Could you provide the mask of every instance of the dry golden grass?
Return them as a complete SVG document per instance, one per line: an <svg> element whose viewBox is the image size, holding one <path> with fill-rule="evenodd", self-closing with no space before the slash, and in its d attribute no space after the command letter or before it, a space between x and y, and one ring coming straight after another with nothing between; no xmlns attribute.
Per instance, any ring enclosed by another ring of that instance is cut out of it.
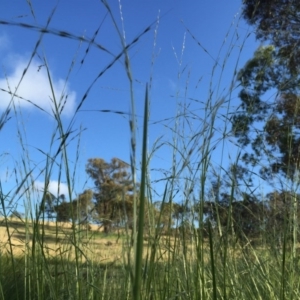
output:
<svg viewBox="0 0 300 300"><path fill-rule="evenodd" d="M122 231L106 235L100 226L96 225L91 225L91 230L87 231L83 226L74 230L72 228L72 223L58 223L46 221L43 223L39 223L38 234L35 233L37 243L36 249L39 250L43 249L44 254L49 257L59 257L72 260L75 256L75 245L77 245L83 261L87 259L103 263L115 263L127 261L128 240ZM8 231L5 219L0 219L0 250L2 253L6 252L11 253L12 250L14 256L32 252L32 244L34 233L34 227L32 222L13 218L7 219L8 225ZM181 252L182 245L178 239L175 244L174 238L162 236L159 241L156 248L156 260L160 261L166 259L175 252ZM144 257L150 254L152 241L150 238L144 238ZM195 244L190 244L187 249L192 259L194 250Z"/></svg>
<svg viewBox="0 0 300 300"><path fill-rule="evenodd" d="M58 223L46 221L44 224L40 223L38 227L38 234L34 233L38 238L37 244L43 247L43 252L51 257L60 256L64 256L70 258L74 257L74 244L79 245L81 251L80 252L84 257L88 258L92 257L98 261L103 262L111 262L120 259L123 252L122 239L118 239L117 235L106 236L98 225L91 225L91 230L87 231L84 227L72 229L72 223ZM7 218L8 227L8 231L6 225L6 221L3 219L0 220L0 249L1 253L13 251L13 255L20 255L32 251L32 245L34 226L30 221L25 222L15 218ZM74 238L77 240L75 244Z"/></svg>

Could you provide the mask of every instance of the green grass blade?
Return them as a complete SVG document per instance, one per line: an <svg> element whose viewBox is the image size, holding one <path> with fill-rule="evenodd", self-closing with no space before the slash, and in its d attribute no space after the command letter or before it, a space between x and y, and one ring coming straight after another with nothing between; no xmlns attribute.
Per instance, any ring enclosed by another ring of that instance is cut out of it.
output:
<svg viewBox="0 0 300 300"><path fill-rule="evenodd" d="M143 136L142 160L141 188L140 189L140 200L138 225L137 246L136 254L135 271L133 290L133 298L136 300L140 299L141 274L142 266L143 244L144 215L145 203L145 191L147 168L147 145L148 123L148 86L146 86L145 101L144 121Z"/></svg>

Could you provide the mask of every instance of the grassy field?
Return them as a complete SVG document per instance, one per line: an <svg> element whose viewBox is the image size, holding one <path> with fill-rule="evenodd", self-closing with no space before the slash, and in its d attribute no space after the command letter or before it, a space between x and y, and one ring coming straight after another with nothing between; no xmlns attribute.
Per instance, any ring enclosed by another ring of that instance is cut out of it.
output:
<svg viewBox="0 0 300 300"><path fill-rule="evenodd" d="M105 234L94 224L89 232L83 228L72 228L71 224L58 224L51 222L25 222L18 219L2 219L0 225L1 244L0 253L1 299L132 299L131 284L134 258L132 249L125 232ZM282 299L297 299L300 295L299 282L296 275L300 269L300 259L292 260L289 249L276 249L269 245L261 245L254 247L249 244L231 243L226 246L226 240L216 239L216 234L204 239L196 234L184 239L180 234L174 237L164 236L144 238L141 286L140 294L142 299Z"/></svg>
<svg viewBox="0 0 300 300"><path fill-rule="evenodd" d="M44 254L50 259L62 254L67 258L75 259L72 243L73 235L77 237L84 260L93 260L98 263L105 264L122 264L124 256L124 249L130 248L130 241L127 237L124 229L115 230L109 234L104 233L102 227L98 225L90 224L88 229L84 226L76 226L75 230L72 229L72 224L65 222L57 222L46 221L38 223L38 235L42 242ZM32 252L32 245L36 223L32 222L28 222L15 218L9 218L6 223L5 219L0 220L0 248L3 254L7 254L20 257L27 253ZM160 248L161 252L161 259L166 258L168 253L172 248L174 249L175 237L162 236L157 244ZM144 249L151 245L151 237L144 235ZM188 247L190 252L193 248L191 243ZM144 258L147 255L144 252Z"/></svg>
<svg viewBox="0 0 300 300"><path fill-rule="evenodd" d="M145 88L145 109L143 117L143 126L139 128L141 137L141 158L137 158L136 116L133 79L128 51L149 29L145 30L129 44L125 43L107 1L103 1L113 24L113 30L117 31L122 47L120 54L112 59L88 88L79 102L73 118L67 126L62 120L61 111L62 104L52 92L54 124L53 136L49 136L49 152L38 166L45 181L43 192L37 193L31 176L36 170L36 164L32 162L25 137L26 130L20 110L7 108L0 119L0 128L5 127L11 113L16 120L17 132L22 150L20 162L16 162L15 190L4 193L0 184L0 198L2 218L0 222L0 300L95 299L111 300L136 299L148 300L212 299L237 300L300 299L300 254L295 255L296 241L291 246L284 237L282 243L266 242L269 233L262 230L255 244L247 239L238 239L231 228L232 222L229 216L226 229L217 222L204 230L205 215L203 209L208 190L210 177L219 184L223 179L225 166L216 166L212 160L213 152L217 146L223 150L226 146L225 139L233 137L230 131L231 96L235 87L234 79L238 68L232 70L232 83L226 92L221 91L221 81L235 41L230 44L223 62L217 61L213 69L207 99L200 103L201 118L187 108L188 104L178 96L178 109L168 141L162 141L160 136L149 151L148 143L149 109L148 84ZM79 162L80 134L73 136L76 115L84 102L88 100L90 90L98 79L121 58L129 81L130 114L130 139L125 147L130 145L132 178L140 177L139 191L135 196L133 219L136 223L133 232L124 230L115 231L107 235L96 225L91 225L91 230L69 224L50 222L42 218L43 212L39 211L39 205L33 206L46 195L51 178L64 178L69 192L67 198L71 200L76 176L76 166ZM160 231L160 224L149 218L149 226L145 228L145 199L156 201L150 179L151 159L166 144L172 157L170 169L162 172L165 189L162 202L172 202L179 190L182 194L182 202L188 207L193 207L189 217L191 221L184 231L174 230L171 221L166 231L172 230L174 234L168 235ZM48 29L35 27L41 34L32 53L32 59L36 54L44 34L62 35L58 38L73 37L61 31L52 32ZM24 199L25 219L9 218L15 203ZM70 167L69 150L69 140L78 138L76 157L73 168ZM237 184L233 177L228 176L226 186L231 202L236 192ZM49 77L49 86L52 87L51 73L45 56L42 61ZM80 38L80 42L87 43L86 56L93 41ZM198 203L197 210L191 193L194 188ZM295 234L300 233L295 221L293 227ZM243 51L244 42L238 41L238 48ZM221 68L220 74L215 75L216 66ZM178 75L184 72L180 64ZM242 150L237 150L236 161ZM139 168L136 161L141 161ZM151 72L149 81L153 80ZM188 128L186 137L184 129ZM189 77L184 84L189 83ZM263 186L256 189L263 190Z"/></svg>
<svg viewBox="0 0 300 300"><path fill-rule="evenodd" d="M120 259L122 251L122 247L123 237L117 234L112 234L108 236L104 234L100 226L90 224L91 230L87 230L83 225L82 228L77 227L76 230L82 246L88 258L91 255L98 258L100 262L111 262ZM0 246L3 252L7 251L11 251L10 246L12 244L12 252L14 256L20 256L29 251L32 251L32 240L34 233L34 226L36 225L31 222L27 222L27 224L22 220L9 218L8 222L10 239L8 236L8 231L3 218L0 222ZM66 257L74 255L72 248L72 238L73 232L71 223L67 223L61 222L56 224L55 222L46 221L45 223L39 223L39 235L43 236L43 244L44 250L48 257L54 257L59 253L65 253Z"/></svg>

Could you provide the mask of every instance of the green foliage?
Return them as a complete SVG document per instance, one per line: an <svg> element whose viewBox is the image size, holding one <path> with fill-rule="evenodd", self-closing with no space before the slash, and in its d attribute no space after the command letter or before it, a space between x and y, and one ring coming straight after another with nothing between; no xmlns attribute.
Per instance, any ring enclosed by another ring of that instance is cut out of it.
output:
<svg viewBox="0 0 300 300"><path fill-rule="evenodd" d="M243 241L245 236L248 239L260 237L260 233L265 230L266 214L266 207L264 203L256 198L245 194L243 199L239 201L232 199L230 195L226 194L222 194L220 200L217 202L212 202L208 201L205 203L204 212L207 217L205 224L206 230L208 230L208 224L212 224L217 229L220 225L225 230L227 229L228 219L230 214L232 224L229 228L230 230L226 233L234 236Z"/></svg>
<svg viewBox="0 0 300 300"><path fill-rule="evenodd" d="M210 223L217 232L220 228L228 235L241 241L254 240L261 244L265 242L270 243L282 241L284 236L289 241L293 241L295 237L293 235L293 228L298 227L295 223L294 210L294 201L300 202L300 194L296 194L289 191L276 191L276 190L261 198L246 193L242 193L241 197L236 199L230 195L222 192L218 197L218 201L205 201L204 212L206 219L203 225L206 236L208 233L208 226ZM296 210L296 218L300 220L300 212ZM295 242L297 244L298 238Z"/></svg>
<svg viewBox="0 0 300 300"><path fill-rule="evenodd" d="M300 65L299 56L297 51L297 61L292 52L287 47L296 47L298 42L292 34L282 35L295 22L299 22L297 15L300 11L300 6L293 1L257 1L245 1L244 8L244 17L258 28L257 37L266 40L271 40L271 45L259 47L252 58L238 74L238 78L241 88L240 96L241 102L240 110L235 113L232 119L234 133L239 143L246 150L241 160L248 165L259 166L260 176L264 179L270 181L274 178L274 174L280 174L293 182L297 182L300 157L300 137L299 133L300 125L299 99L300 85L299 69ZM246 146L251 145L251 151Z"/></svg>
<svg viewBox="0 0 300 300"><path fill-rule="evenodd" d="M290 1L280 0L270 1L266 0L260 1L248 0L243 3L243 16L255 29L256 38L268 44L258 48L254 55L239 72L237 77L241 88L240 95L241 105L232 118L232 130L243 152L241 160L231 167L231 173L235 181L251 186L260 179L265 180L274 190L267 195L263 210L263 217L260 226L272 237L277 230L279 236L283 236L294 241L294 256L298 237L298 215L300 167L300 100L299 96L300 86L299 32L297 29L300 23L299 15L300 11L299 1ZM253 214L260 215L252 206ZM259 201L264 200L259 196ZM243 230L246 234L248 230Z"/></svg>
<svg viewBox="0 0 300 300"><path fill-rule="evenodd" d="M94 193L95 205L95 209L102 224L107 232L111 229L112 225L119 225L129 220L132 220L133 210L133 193L132 195L133 185L129 169L129 165L117 158L113 158L110 163L107 162L100 158L92 158L94 159L89 159L86 168L87 173L94 181L96 192Z"/></svg>
<svg viewBox="0 0 300 300"><path fill-rule="evenodd" d="M58 222L68 222L72 219L73 213L74 212L75 214L75 212L74 208L73 203L64 202L55 207L55 210L57 214L57 216L56 218Z"/></svg>
<svg viewBox="0 0 300 300"><path fill-rule="evenodd" d="M243 16L249 23L255 27L257 38L263 41L270 41L278 50L279 57L285 60L286 66L289 70L290 73L296 76L299 72L300 60L300 50L299 46L300 34L299 30L300 20L299 16L300 8L300 3L296 0L245 0L243 6Z"/></svg>
<svg viewBox="0 0 300 300"><path fill-rule="evenodd" d="M40 211L45 213L47 217L49 219L53 217L53 213L55 213L55 205L57 205L60 198L60 196L58 200L52 193L48 192L47 192L43 194L43 199L40 206ZM63 195L62 197L64 197Z"/></svg>
<svg viewBox="0 0 300 300"><path fill-rule="evenodd" d="M289 191L275 191L268 194L266 198L266 204L267 208L266 210L268 218L266 224L266 230L268 233L268 240L272 239L276 240L281 239L279 240L283 241L284 237L289 241L293 241L295 237L293 234L293 229L298 227L297 220L300 220L300 212L297 210L296 212L294 205L295 201L300 202L300 194L296 194ZM298 239L293 242L298 243Z"/></svg>
<svg viewBox="0 0 300 300"><path fill-rule="evenodd" d="M178 227L182 225L182 224L186 222L188 223L189 219L190 208L185 205L182 203L180 204L176 202L172 202L156 201L154 204L155 222L159 227L162 231L163 233L167 233L170 229L170 227L174 227L172 226Z"/></svg>
<svg viewBox="0 0 300 300"><path fill-rule="evenodd" d="M93 192L90 190L86 190L78 196L78 198L70 202L65 202L64 200L59 204L54 206L54 210L57 215L57 221L66 222L72 220L77 221L81 223L83 222L87 223L89 219L93 219L94 215L93 213L94 209L94 205L92 201L93 196Z"/></svg>

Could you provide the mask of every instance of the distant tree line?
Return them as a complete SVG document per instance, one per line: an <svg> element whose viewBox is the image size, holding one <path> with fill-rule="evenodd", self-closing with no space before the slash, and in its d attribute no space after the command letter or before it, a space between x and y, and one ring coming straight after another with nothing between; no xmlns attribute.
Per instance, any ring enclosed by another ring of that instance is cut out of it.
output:
<svg viewBox="0 0 300 300"><path fill-rule="evenodd" d="M145 226L155 225L159 227L163 233L167 233L172 228L181 228L186 225L195 228L200 218L200 206L203 205L203 228L207 235L208 222L212 225L213 229L220 230L227 234L233 235L240 240L266 238L270 241L277 240L285 234L291 240L292 234L293 216L292 205L295 197L300 202L300 194L294 195L287 191L276 191L266 195L262 200L256 196L243 193L240 199L235 199L230 195L223 192L218 196L218 201L205 199L204 203L195 201L192 207L175 202L157 201L153 203L147 200ZM49 219L55 213L57 221L67 222L72 220L79 223L86 224L90 222L95 222L101 224L107 233L114 228L127 226L132 229L133 215L133 200L131 176L128 165L115 157L109 162L99 158L89 159L86 169L89 175L94 179L95 191L87 190L82 193L75 199L68 202L62 194L58 199L48 192L41 208ZM296 216L300 217L300 210ZM219 191L215 190L215 194Z"/></svg>
<svg viewBox="0 0 300 300"><path fill-rule="evenodd" d="M204 206L204 215L206 216L203 228L208 229L208 222L218 231L222 231L224 234L231 235L242 241L251 241L251 240L268 242L272 243L278 241L282 241L284 236L290 242L293 238L292 229L294 224L293 213L293 208L292 204L295 198L300 202L300 194L294 195L286 191L281 192L273 192L266 195L265 199L260 199L255 196L244 194L242 199L232 199L231 195L226 194L222 194L220 201L205 201ZM297 218L300 218L300 212L297 212Z"/></svg>
<svg viewBox="0 0 300 300"><path fill-rule="evenodd" d="M134 201L133 186L130 170L130 166L118 158L113 158L109 163L100 158L94 158L88 160L86 167L86 172L94 182L94 189L86 190L77 197L71 201L67 201L64 195L57 197L50 193L46 193L42 202L40 209L50 219L56 216L56 220L64 222L74 221L78 223L90 223L88 222L98 223L102 225L106 234L114 228L129 226L127 227L132 230L133 222ZM184 213L186 210L183 205L176 203L160 201L156 201L152 202L146 199L145 226L147 228L158 222L160 229L165 233L170 226L175 224L179 224L180 220L184 218ZM139 184L137 184L136 189L137 209L139 209L138 197L139 191Z"/></svg>

